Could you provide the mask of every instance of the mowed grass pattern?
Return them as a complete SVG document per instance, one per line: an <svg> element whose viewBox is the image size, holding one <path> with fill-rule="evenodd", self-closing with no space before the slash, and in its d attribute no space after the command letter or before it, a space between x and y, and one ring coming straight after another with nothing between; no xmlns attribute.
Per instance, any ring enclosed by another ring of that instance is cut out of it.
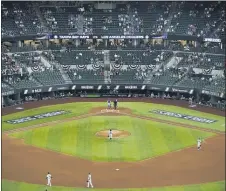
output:
<svg viewBox="0 0 226 191"><path fill-rule="evenodd" d="M91 190L96 191L225 191L225 181L221 181L219 182L213 182L209 183L192 185L179 186L175 186L156 188L142 188L132 189L134 188L126 189L100 189L94 188ZM6 180L2 180L2 191L44 191L47 187L44 185L38 185L25 183L19 182L15 182ZM85 191L88 189L86 188L74 188L58 187L52 186L54 187L48 187L48 191Z"/></svg>
<svg viewBox="0 0 226 191"><path fill-rule="evenodd" d="M120 102L119 105L120 109L122 107L131 109L134 114L162 119L186 124L193 125L203 128L215 129L216 130L225 131L225 121L224 117L192 110L190 109L173 106L158 104L139 102ZM98 107L106 107L106 102L79 102L75 103L61 104L56 105L46 106L38 108L22 111L2 117L2 129L3 131L25 127L33 125L40 124L51 121L60 120L77 116L85 114L93 108ZM169 111L183 114L188 115L196 116L216 120L216 122L209 124L191 121L184 119L176 118L168 116L165 116L149 112L152 110L157 110L155 109ZM30 121L24 123L16 124L11 124L6 122L7 120L11 120L29 116L33 116L38 114L42 114L48 112L56 111L58 110L64 110L69 112L69 113L62 115Z"/></svg>
<svg viewBox="0 0 226 191"><path fill-rule="evenodd" d="M212 129L221 131L225 132L225 118L222 116L201 112L187 108L184 108L171 105L166 105L149 103L139 102L127 103L129 102L123 102L118 106L123 107L130 108L134 114L161 119L167 120L175 122L178 122L186 124L192 125L203 128ZM205 118L208 119L216 120L216 122L208 124L209 123L202 123L189 120L167 116L156 114L151 112L149 112L153 110L161 110L188 115Z"/></svg>
<svg viewBox="0 0 226 191"><path fill-rule="evenodd" d="M215 134L187 128L173 126L150 121L123 116L119 117L111 116L104 117L96 116L55 125L51 127L44 127L23 132L16 133L10 136L24 139L25 143L39 147L48 149L91 160L100 161L136 161L154 157L189 146L196 145L196 141L200 137L204 139ZM114 139L111 141L107 138L100 138L94 135L99 131L113 129L130 131L131 135L121 139Z"/></svg>
<svg viewBox="0 0 226 191"><path fill-rule="evenodd" d="M4 116L2 116L2 131L6 131L8 130L26 127L39 124L45 123L51 121L57 121L82 115L87 113L94 107L104 106L104 103L92 102L77 102L75 103L61 104L46 106L43 107L26 110L11 114ZM12 120L30 116L33 116L50 112L57 111L60 110L68 111L68 113L51 117L38 119L37 120L29 121L22 123L16 124L12 124L5 122L8 120Z"/></svg>

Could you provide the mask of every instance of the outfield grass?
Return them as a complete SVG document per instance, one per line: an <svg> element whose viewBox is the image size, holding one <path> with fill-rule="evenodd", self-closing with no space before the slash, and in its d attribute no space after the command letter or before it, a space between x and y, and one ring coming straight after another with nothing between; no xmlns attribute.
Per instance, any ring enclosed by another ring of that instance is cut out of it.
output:
<svg viewBox="0 0 226 191"><path fill-rule="evenodd" d="M174 106L170 106L158 104L146 103L139 102L133 103L127 102L119 103L119 107L125 107L129 108L136 114L146 116L150 116L161 119L163 118L166 120L179 122L200 127L218 130L225 131L225 118L220 116L214 115L192 110ZM87 113L91 108L103 106L106 107L106 103L102 102L85 102L81 103L77 102L78 103L74 103L55 105L37 108L16 113L5 116L2 117L2 131L13 129L34 125L51 121L74 117L83 114ZM184 114L213 119L217 120L217 122L210 124L206 124L198 122L191 121L184 119L179 119L177 118L164 116L148 112L151 110L156 110L154 109L164 110ZM16 119L27 116L31 116L35 115L49 112L54 111L58 111L56 110L61 110L70 111L70 113L53 117L45 118L27 122L19 124L11 124L4 122L8 120Z"/></svg>
<svg viewBox="0 0 226 191"><path fill-rule="evenodd" d="M225 191L225 181L221 181L219 182L213 182L209 183L192 185L178 186L165 187L157 188L142 188L132 189L134 188L128 189L97 189L95 188L91 190L96 191ZM2 180L2 191L44 191L47 187L43 185L29 184L28 183L16 182L6 180ZM48 191L86 191L91 189L83 188L74 188L58 187L52 186L54 187L48 187Z"/></svg>
<svg viewBox="0 0 226 191"><path fill-rule="evenodd" d="M186 147L196 144L198 137L206 138L214 135L215 134L192 129L163 124L156 122L123 116L118 117L114 116L109 116L105 117L101 116L96 116L83 119L62 123L52 126L44 127L30 130L12 134L11 136L22 139L24 139L25 143L44 148L91 160L100 161L134 161L141 160L157 156ZM132 134L125 138L109 140L107 138L100 138L94 135L95 133L104 129L108 130L111 129L124 130L128 131Z"/></svg>
<svg viewBox="0 0 226 191"><path fill-rule="evenodd" d="M102 161L135 161L162 155L172 151L195 145L198 137L206 138L214 135L213 133L205 132L197 130L169 125L146 120L137 119L124 116L118 117L109 116L107 117L91 117L58 124L53 127L43 127L13 134L11 136L24 139L25 143L39 147L56 151L91 160ZM87 113L91 108L96 107L106 106L105 102L88 102L83 103L73 103L49 106L23 111L2 117L2 131L24 127L67 118L73 117ZM124 107L129 108L136 114L158 118L193 125L200 127L218 130L225 131L225 118L218 116L204 113L179 107L148 103L126 103L119 103L119 107ZM95 191L100 191L104 190L109 191L174 191L221 191L225 190L225 181L196 185L169 187L146 189L91 189ZM217 120L217 123L208 124L204 124L197 122L154 114L148 111L156 109L206 118ZM47 186L2 180L2 191L44 191ZM4 122L4 121L60 110L70 111L71 112L63 115L36 120L15 125ZM124 138L111 141L96 137L95 134L99 130L110 129L126 130L130 132L131 136ZM88 190L85 188L77 188L51 187L47 191L83 191Z"/></svg>
<svg viewBox="0 0 226 191"><path fill-rule="evenodd" d="M184 108L176 106L165 105L159 104L146 103L142 102L138 102L132 103L125 102L123 103L119 103L120 106L130 108L133 112L133 113L141 115L150 117L150 116L155 118L184 123L191 125L194 125L198 127L207 128L221 131L225 131L225 117L207 113L202 112L189 109L190 108ZM182 119L166 116L153 113L150 113L151 110L161 110L188 115L200 117L214 120L218 120L217 121L211 124L203 123L192 121L186 119Z"/></svg>
<svg viewBox="0 0 226 191"><path fill-rule="evenodd" d="M100 103L95 102L91 103L81 102L83 103L78 102L76 103L60 104L48 106L41 107L23 111L12 114L6 115L7 116L2 116L2 129L3 131L8 130L34 125L44 123L49 121L60 120L67 118L71 118L77 116L87 113L92 107L97 107L102 104ZM61 115L45 118L18 124L11 124L6 122L7 120L11 120L16 119L23 117L32 116L36 115L51 112L56 111L58 110L62 110L69 111L69 113Z"/></svg>

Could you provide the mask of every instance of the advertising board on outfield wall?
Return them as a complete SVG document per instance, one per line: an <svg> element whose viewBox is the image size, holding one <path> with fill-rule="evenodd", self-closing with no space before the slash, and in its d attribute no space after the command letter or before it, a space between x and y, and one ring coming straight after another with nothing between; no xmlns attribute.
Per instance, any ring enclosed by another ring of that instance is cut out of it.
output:
<svg viewBox="0 0 226 191"><path fill-rule="evenodd" d="M186 88L180 87L172 87L161 85L156 85L158 84L152 85L137 84L132 85L128 84L118 84L120 85L114 84L89 84L82 84L84 85L79 84L73 85L61 85L51 86L45 87L45 86L37 88L24 89L22 92L24 94L36 93L45 92L50 92L64 90L98 90L96 91L105 90L151 90L167 92L173 92L186 93L193 94L195 90L195 89Z"/></svg>
<svg viewBox="0 0 226 191"><path fill-rule="evenodd" d="M2 96L13 95L11 94L21 93L24 95L35 93L54 92L58 91L69 90L74 91L74 90L78 91L87 90L92 90L95 92L99 92L102 90L132 90L130 91L136 90L141 91L145 90L156 91L169 92L186 93L191 95L195 93L196 92L200 93L214 96L223 98L224 96L225 98L225 93L221 92L213 92L205 90L201 90L192 88L181 87L173 86L167 86L155 84L132 84L134 85L128 84L61 84L63 85L44 86L22 89L16 89L12 91L8 92L2 92Z"/></svg>

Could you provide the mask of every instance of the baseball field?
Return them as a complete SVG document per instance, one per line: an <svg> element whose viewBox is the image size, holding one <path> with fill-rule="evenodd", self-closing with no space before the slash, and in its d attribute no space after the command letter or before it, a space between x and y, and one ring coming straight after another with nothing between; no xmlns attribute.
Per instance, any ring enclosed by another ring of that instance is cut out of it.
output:
<svg viewBox="0 0 226 191"><path fill-rule="evenodd" d="M67 98L69 99L49 100L28 103L14 107L4 108L2 114L2 191L43 191L47 189L51 191L82 191L87 190L86 183L88 173L92 172L93 190L138 191L221 191L225 190L225 121L224 112L210 108L203 107L189 108L187 102L157 99L119 99L117 110L107 109L106 99L78 98ZM47 187L45 178L48 171L53 175L52 187ZM202 139L202 149L198 151L197 146L198 137ZM113 139L109 141L108 136L109 129L113 129Z"/></svg>

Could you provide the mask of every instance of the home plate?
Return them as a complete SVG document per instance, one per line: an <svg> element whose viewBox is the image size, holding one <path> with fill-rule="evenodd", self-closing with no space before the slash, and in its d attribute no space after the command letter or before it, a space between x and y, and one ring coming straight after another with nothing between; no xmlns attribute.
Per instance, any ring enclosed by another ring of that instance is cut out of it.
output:
<svg viewBox="0 0 226 191"><path fill-rule="evenodd" d="M120 169L115 169L117 171Z"/></svg>

